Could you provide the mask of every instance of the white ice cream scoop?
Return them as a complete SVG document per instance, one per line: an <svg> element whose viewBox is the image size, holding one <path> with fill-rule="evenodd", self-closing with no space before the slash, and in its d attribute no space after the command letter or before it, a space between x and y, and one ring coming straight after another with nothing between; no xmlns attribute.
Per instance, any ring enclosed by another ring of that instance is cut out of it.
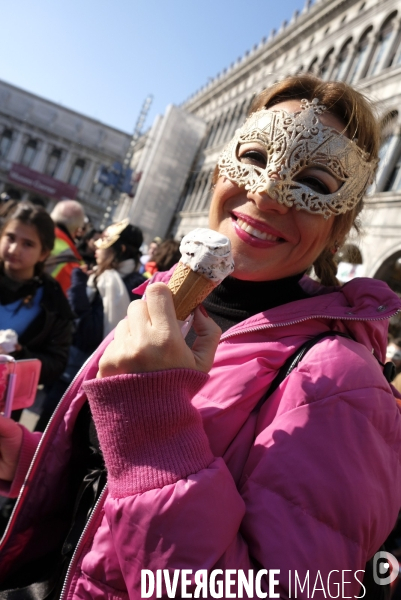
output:
<svg viewBox="0 0 401 600"><path fill-rule="evenodd" d="M204 228L197 228L185 236L182 240L180 246L181 257L180 262L188 267L194 272L202 275L217 284L234 271L234 264L231 252L231 247L230 240L225 236L213 230Z"/></svg>

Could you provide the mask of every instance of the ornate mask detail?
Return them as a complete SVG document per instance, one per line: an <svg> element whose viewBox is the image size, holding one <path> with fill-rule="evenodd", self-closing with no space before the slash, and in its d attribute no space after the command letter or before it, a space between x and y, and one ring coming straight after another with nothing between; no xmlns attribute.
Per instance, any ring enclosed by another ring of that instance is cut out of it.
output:
<svg viewBox="0 0 401 600"><path fill-rule="evenodd" d="M349 139L335 129L322 124L318 117L326 108L315 98L312 102L301 100L301 110L291 114L283 110L261 110L252 114L235 134L223 151L218 161L219 173L238 185L252 192L265 192L279 203L289 207L295 206L297 210L302 209L314 214L322 214L326 219L333 215L338 215L352 209L358 202L372 181L378 161L367 161L368 156L354 141ZM305 168L322 167L337 179L341 185L335 193L322 193L311 188L302 181L297 182L297 178ZM237 157L240 145L255 142L264 147L266 154L266 168L244 162Z"/></svg>

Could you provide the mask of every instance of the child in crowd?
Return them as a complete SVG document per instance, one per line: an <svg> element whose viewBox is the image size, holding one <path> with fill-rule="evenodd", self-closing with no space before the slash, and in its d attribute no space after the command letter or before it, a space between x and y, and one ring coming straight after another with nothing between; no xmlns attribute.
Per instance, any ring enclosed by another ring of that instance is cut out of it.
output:
<svg viewBox="0 0 401 600"><path fill-rule="evenodd" d="M13 329L17 334L19 339L12 354L16 359L37 358L42 362L40 384L50 384L58 378L63 371L67 362L68 352L72 337L73 314L59 284L52 278L43 272L44 262L52 250L55 238L53 221L47 212L41 207L26 203L19 203L12 207L4 219L0 240L0 329ZM4 353L1 347L0 352Z"/></svg>

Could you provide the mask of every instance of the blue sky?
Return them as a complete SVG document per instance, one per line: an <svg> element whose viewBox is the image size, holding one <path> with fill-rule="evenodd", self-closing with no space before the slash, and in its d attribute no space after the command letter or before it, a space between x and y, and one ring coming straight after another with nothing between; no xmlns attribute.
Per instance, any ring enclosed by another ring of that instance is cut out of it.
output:
<svg viewBox="0 0 401 600"><path fill-rule="evenodd" d="M150 92L155 97L144 129L151 124L156 114L163 113L169 103L180 104L224 68L255 45L274 28L278 29L284 20L289 20L296 9L301 10L306 0L261 0L255 3L244 0L109 0L9 0L2 3L1 15L2 23L1 39L0 78L20 87L128 132L132 131L145 98Z"/></svg>

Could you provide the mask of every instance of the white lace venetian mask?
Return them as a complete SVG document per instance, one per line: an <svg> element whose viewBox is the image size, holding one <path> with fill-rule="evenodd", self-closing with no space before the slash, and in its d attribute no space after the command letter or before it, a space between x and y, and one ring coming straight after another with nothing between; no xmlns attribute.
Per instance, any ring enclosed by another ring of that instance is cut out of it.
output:
<svg viewBox="0 0 401 600"><path fill-rule="evenodd" d="M318 117L326 109L316 98L312 102L301 100L301 110L291 114L283 110L259 110L250 116L222 152L218 162L219 173L238 185L252 192L265 192L279 203L289 207L294 205L298 210L302 209L314 214L322 214L325 218L347 212L357 204L373 179L377 161L367 161L368 156L357 144L335 129L322 124ZM299 176L305 169L312 167L323 168L338 181L339 187L334 193L323 193L308 186ZM266 168L243 161L238 158L241 145L253 143L263 146L266 157Z"/></svg>

